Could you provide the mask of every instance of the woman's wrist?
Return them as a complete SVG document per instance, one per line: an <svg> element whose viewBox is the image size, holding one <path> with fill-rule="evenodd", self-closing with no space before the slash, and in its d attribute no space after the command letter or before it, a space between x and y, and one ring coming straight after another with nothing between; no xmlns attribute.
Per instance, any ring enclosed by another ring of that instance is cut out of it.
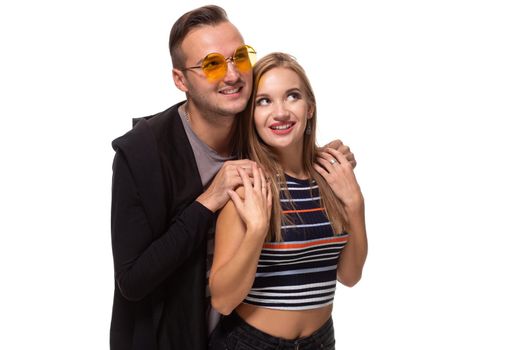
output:
<svg viewBox="0 0 525 350"><path fill-rule="evenodd" d="M359 197L344 201L343 204L345 212L350 216L356 216L363 215L364 211L364 200L362 196Z"/></svg>

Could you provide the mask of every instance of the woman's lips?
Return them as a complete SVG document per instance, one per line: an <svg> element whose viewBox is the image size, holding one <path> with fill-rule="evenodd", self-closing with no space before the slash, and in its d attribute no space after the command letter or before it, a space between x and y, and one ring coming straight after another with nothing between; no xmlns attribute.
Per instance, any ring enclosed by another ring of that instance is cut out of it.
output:
<svg viewBox="0 0 525 350"><path fill-rule="evenodd" d="M291 132L293 128L295 123L291 122L287 122L285 123L275 123L271 125L270 125L269 129L275 134L279 135L283 135L287 134Z"/></svg>

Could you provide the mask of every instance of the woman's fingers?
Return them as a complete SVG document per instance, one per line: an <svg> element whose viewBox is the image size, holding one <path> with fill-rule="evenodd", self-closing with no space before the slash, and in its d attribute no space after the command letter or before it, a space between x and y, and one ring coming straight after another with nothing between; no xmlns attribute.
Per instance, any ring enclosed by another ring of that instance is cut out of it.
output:
<svg viewBox="0 0 525 350"><path fill-rule="evenodd" d="M323 178L327 179L327 177L329 174L326 170L326 169L321 166L317 164L313 164L314 168Z"/></svg>
<svg viewBox="0 0 525 350"><path fill-rule="evenodd" d="M261 189L261 178L259 169L257 165L255 163L252 167L253 181L253 188L258 191L259 190Z"/></svg>
<svg viewBox="0 0 525 350"><path fill-rule="evenodd" d="M331 159L335 159L330 157L326 152L321 152L320 155L322 156L318 157L317 158L317 164L324 168L326 172L331 173L329 172L333 171L333 164L331 164L336 162L334 161L330 162Z"/></svg>
<svg viewBox="0 0 525 350"><path fill-rule="evenodd" d="M232 190L228 190L228 194L233 202L238 211L240 211L243 205L243 202L240 197L236 192Z"/></svg>
<svg viewBox="0 0 525 350"><path fill-rule="evenodd" d="M253 189L252 184L250 180L250 178L245 169L240 167L236 169L238 173L241 178L245 191L246 194L251 193Z"/></svg>
<svg viewBox="0 0 525 350"><path fill-rule="evenodd" d="M342 164L344 164L349 163L347 158L340 152L334 149L329 148L325 151L333 157L330 159L334 159L337 163ZM332 163L333 163L333 161L329 161Z"/></svg>
<svg viewBox="0 0 525 350"><path fill-rule="evenodd" d="M261 183L261 189L263 196L266 196L267 186L267 181L264 174L263 170L260 167L259 170L259 175Z"/></svg>

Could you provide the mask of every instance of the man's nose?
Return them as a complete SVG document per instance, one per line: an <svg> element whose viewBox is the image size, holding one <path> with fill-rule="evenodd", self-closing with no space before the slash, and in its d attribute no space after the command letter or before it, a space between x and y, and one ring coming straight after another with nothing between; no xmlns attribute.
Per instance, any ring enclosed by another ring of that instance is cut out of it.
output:
<svg viewBox="0 0 525 350"><path fill-rule="evenodd" d="M235 82L240 79L240 74L236 66L232 60L228 60L226 64L227 64L227 70L226 75L224 79L225 82Z"/></svg>

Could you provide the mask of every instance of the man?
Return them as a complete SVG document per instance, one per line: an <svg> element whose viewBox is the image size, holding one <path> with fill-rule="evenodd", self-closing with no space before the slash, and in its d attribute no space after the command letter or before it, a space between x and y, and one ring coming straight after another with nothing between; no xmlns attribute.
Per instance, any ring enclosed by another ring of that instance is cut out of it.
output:
<svg viewBox="0 0 525 350"><path fill-rule="evenodd" d="M253 162L248 160L235 160L236 124L237 116L246 106L252 87L251 60L255 50L245 44L237 28L229 22L223 9L216 6L205 6L189 12L176 21L170 35L170 49L173 65L173 77L176 87L186 93L187 101L176 104L165 111L141 120L128 133L112 142L116 152L113 167L112 208L112 240L115 274L115 292L110 337L111 349L206 349L208 329L206 325L209 303L206 297L206 272L210 262L206 254L213 251L211 245L216 212L230 199L226 191L237 188L242 182L236 168L250 169ZM346 146L347 155L354 158Z"/></svg>

